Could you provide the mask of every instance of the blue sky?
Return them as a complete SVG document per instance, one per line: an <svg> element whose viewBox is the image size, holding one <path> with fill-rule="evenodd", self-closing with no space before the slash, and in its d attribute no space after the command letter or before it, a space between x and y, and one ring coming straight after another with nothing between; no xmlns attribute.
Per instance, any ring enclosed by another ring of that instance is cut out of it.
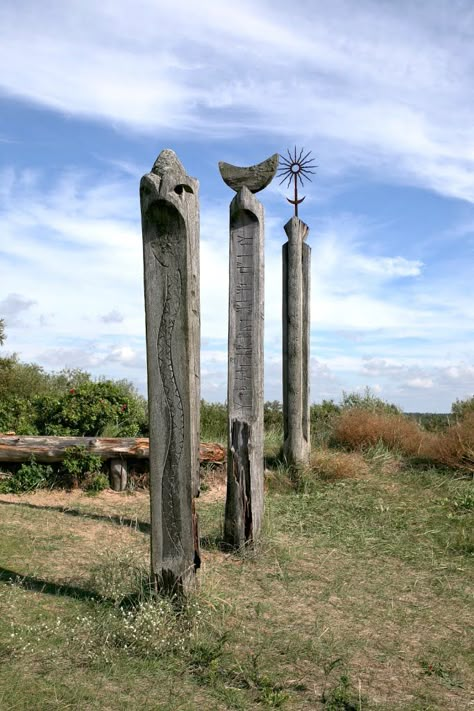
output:
<svg viewBox="0 0 474 711"><path fill-rule="evenodd" d="M2 0L0 12L0 315L6 318L8 340L2 349L52 370L78 366L98 375L128 378L144 393L146 380L141 241L138 184L163 148L174 148L189 174L200 180L201 217L202 396L211 402L226 398L228 207L232 194L218 175L218 160L247 166L294 145L312 149L319 167L299 214L310 227L308 242L312 248L311 400L316 401L367 387L408 411L449 411L452 401L474 394L474 6L470 0L384 1L257 0L228 3L221 0L184 0L176 5L158 0L67 0ZM266 210L265 398L281 400L281 246L285 240L283 226L291 215L284 188L275 181L259 196Z"/></svg>

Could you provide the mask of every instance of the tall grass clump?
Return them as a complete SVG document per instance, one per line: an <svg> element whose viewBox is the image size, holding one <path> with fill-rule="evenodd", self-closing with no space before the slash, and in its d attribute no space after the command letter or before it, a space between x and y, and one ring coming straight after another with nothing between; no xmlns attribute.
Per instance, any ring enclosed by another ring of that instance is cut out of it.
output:
<svg viewBox="0 0 474 711"><path fill-rule="evenodd" d="M398 451L409 456L415 456L420 454L424 434L418 423L400 414L372 411L358 408L354 408L342 412L335 423L330 443L349 449L360 450L366 450L381 443L390 449Z"/></svg>
<svg viewBox="0 0 474 711"><path fill-rule="evenodd" d="M468 412L464 417L441 433L436 436L431 435L430 437L428 432L423 439L420 451L420 455L425 458L447 467L460 470L460 471L474 476L474 412Z"/></svg>
<svg viewBox="0 0 474 711"><path fill-rule="evenodd" d="M325 481L335 481L350 478L357 478L369 474L369 466L360 452L344 452L321 448L313 451L311 457L309 466L301 475L306 484L311 479L317 479Z"/></svg>

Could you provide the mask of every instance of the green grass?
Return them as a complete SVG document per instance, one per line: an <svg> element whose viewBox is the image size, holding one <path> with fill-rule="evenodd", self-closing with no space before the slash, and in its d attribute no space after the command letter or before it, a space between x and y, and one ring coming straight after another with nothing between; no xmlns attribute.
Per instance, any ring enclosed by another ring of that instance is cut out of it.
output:
<svg viewBox="0 0 474 711"><path fill-rule="evenodd" d="M264 532L258 549L234 556L220 550L224 501L214 483L198 502L203 550L200 586L184 619L165 603L159 610L148 609L144 593L148 560L148 504L146 494L100 494L92 499L83 494L41 493L18 497L0 497L0 709L205 709L292 709L424 711L468 708L472 684L472 610L469 592L472 588L472 482L435 470L402 469L396 472L379 468L380 456L372 454L370 476L329 483L306 477L297 489L288 484L283 466L269 479ZM119 604L138 591L143 601L124 616ZM269 436L267 446L271 454L276 445Z"/></svg>

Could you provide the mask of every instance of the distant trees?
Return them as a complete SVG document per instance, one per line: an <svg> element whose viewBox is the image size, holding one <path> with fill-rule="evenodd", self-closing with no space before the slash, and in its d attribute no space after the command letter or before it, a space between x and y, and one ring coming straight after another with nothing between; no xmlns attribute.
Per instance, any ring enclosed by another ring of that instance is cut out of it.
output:
<svg viewBox="0 0 474 711"><path fill-rule="evenodd" d="M3 345L4 342L6 337L5 333L5 329L4 320L2 319L0 319L0 345Z"/></svg>

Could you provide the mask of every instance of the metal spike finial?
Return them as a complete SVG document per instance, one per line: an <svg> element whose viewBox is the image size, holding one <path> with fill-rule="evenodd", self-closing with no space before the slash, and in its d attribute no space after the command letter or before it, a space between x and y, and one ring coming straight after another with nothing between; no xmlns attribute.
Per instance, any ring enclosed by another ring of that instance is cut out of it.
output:
<svg viewBox="0 0 474 711"><path fill-rule="evenodd" d="M280 155L281 160L278 172L277 177L281 178L280 185L287 180L287 187L289 187L293 179L294 186L294 199L286 198L288 202L294 205L295 211L295 216L298 217L298 205L304 201L305 197L298 199L298 180L303 188L303 178L311 181L310 175L316 172L312 169L318 167L313 161L311 150L304 154L304 147L298 153L295 145L293 154L287 149L288 157Z"/></svg>

